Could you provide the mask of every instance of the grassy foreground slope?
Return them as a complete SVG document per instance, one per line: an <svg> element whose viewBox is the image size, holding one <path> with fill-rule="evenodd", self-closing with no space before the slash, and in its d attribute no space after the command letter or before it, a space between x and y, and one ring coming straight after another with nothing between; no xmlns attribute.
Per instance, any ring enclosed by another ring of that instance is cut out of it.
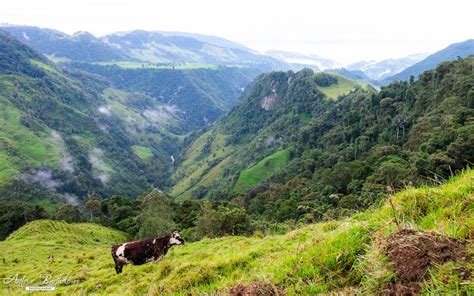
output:
<svg viewBox="0 0 474 296"><path fill-rule="evenodd" d="M41 221L32 222L11 235L6 241L1 242L0 278L9 278L18 273L18 278L38 281L49 274L54 278L67 278L56 292L67 294L83 292L102 295L169 294L184 295L206 293L225 294L256 290L268 293L272 291L290 295L299 294L333 293L348 294L360 293L367 294L410 291L436 295L472 295L474 288L472 278L474 267L472 259L474 251L474 170L468 170L439 187L411 188L397 194L378 208L358 214L349 219L338 221L332 221L306 226L284 235L262 237L229 237L218 239L208 239L174 248L157 264L152 263L141 266L127 266L121 275L115 275L109 251L110 244L126 239L121 233L91 224L67 224L59 222ZM25 290L17 284L0 281L3 294L16 294ZM423 269L412 270L409 262L414 262L416 268L422 260ZM428 252L408 253L404 251L420 248ZM54 261L48 261L48 255L54 255ZM443 257L439 256L442 252L450 255Z"/></svg>

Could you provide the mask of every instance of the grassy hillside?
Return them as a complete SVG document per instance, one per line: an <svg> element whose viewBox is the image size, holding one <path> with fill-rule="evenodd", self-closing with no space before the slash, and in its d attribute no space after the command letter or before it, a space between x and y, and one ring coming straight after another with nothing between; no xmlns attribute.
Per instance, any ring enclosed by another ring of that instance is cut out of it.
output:
<svg viewBox="0 0 474 296"><path fill-rule="evenodd" d="M356 81L334 73L334 77L336 78L337 82L328 86L319 86L319 90L327 96L327 97L335 100L340 96L347 94L352 90L359 85Z"/></svg>
<svg viewBox="0 0 474 296"><path fill-rule="evenodd" d="M284 235L244 237L228 237L217 239L208 239L174 248L159 264L151 263L141 266L125 266L123 274L115 275L109 249L111 244L125 240L125 236L118 232L91 224L68 224L50 221L35 221L16 231L6 241L1 242L0 277L7 278L18 275L20 279L38 281L47 275L64 280L56 292L68 294L85 292L100 295L120 294L124 295L147 294L151 295L170 294L182 295L206 293L267 292L276 291L290 295L325 293L367 294L416 291L426 294L447 294L468 295L474 293L472 278L474 267L473 257L474 253L473 235L474 227L474 170L468 170L439 187L410 188L397 194L389 201L379 207L340 221L333 220L306 226ZM0 288L4 294L18 294L26 292L17 284L0 281ZM50 255L54 255L54 260L47 260ZM405 250L421 250L411 252Z"/></svg>
<svg viewBox="0 0 474 296"><path fill-rule="evenodd" d="M253 166L245 170L241 171L238 181L235 185L235 189L238 191L244 192L245 189L248 189L259 184L264 181L277 171L281 169L288 164L289 160L289 152L286 148L285 150L281 150L271 155L266 157Z"/></svg>

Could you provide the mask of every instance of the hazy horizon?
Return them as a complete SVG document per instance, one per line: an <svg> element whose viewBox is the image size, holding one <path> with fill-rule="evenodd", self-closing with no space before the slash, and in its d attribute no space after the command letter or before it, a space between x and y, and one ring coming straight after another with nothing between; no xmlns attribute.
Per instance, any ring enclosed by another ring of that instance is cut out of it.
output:
<svg viewBox="0 0 474 296"><path fill-rule="evenodd" d="M39 2L23 0L19 0L4 4L0 13L0 23L35 26L54 29L70 34L79 31L87 31L96 36L101 36L115 32L138 30L178 32L185 32L216 36L236 42L263 53L268 50L279 50L318 55L345 64L366 60L378 60L390 58L399 58L414 54L435 52L451 44L473 38L474 21L471 15L474 8L472 2L464 0L454 0L447 4L436 1L426 1L412 2L406 0L385 2L366 0L356 2L339 0L328 3L306 3L302 1L285 2L281 1L262 1L255 4L248 0L225 3L214 3L210 0L195 2L181 0L170 3L147 3L141 0L131 2L123 0L114 1L108 0L93 1L89 0L68 2L49 0Z"/></svg>

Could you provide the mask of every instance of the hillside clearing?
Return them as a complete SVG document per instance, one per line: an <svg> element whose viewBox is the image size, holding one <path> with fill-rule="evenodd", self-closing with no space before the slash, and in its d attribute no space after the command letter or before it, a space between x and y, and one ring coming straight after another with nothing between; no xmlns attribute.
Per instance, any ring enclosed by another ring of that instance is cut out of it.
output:
<svg viewBox="0 0 474 296"><path fill-rule="evenodd" d="M335 100L340 96L348 93L353 89L359 85L356 81L353 80L334 73L330 74L335 77L337 79L337 83L326 87L318 86L318 89L323 93L329 98Z"/></svg>
<svg viewBox="0 0 474 296"><path fill-rule="evenodd" d="M273 154L263 159L256 164L242 171L236 184L235 185L234 190L238 192L243 192L247 189L251 188L259 184L264 181L269 177L275 172L287 165L289 161L289 149L285 149L276 152Z"/></svg>

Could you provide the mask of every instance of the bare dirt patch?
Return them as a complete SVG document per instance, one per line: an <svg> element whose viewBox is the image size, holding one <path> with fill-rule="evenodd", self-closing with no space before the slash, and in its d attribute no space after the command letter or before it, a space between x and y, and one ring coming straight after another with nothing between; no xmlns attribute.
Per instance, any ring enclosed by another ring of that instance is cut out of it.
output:
<svg viewBox="0 0 474 296"><path fill-rule="evenodd" d="M233 287L228 291L228 296L261 296L265 295L265 296L269 295L274 296L281 296L285 295L283 291L272 285L268 283L254 282L249 284L243 285L245 284L240 284Z"/></svg>
<svg viewBox="0 0 474 296"><path fill-rule="evenodd" d="M429 233L418 232L411 229L404 229L389 236L383 251L393 263L393 267L397 276L396 280L383 284L381 294L386 295L413 295L420 291L420 283L429 267L435 264L443 264L450 261L463 260L467 260L468 258L465 242L438 234L433 232Z"/></svg>

